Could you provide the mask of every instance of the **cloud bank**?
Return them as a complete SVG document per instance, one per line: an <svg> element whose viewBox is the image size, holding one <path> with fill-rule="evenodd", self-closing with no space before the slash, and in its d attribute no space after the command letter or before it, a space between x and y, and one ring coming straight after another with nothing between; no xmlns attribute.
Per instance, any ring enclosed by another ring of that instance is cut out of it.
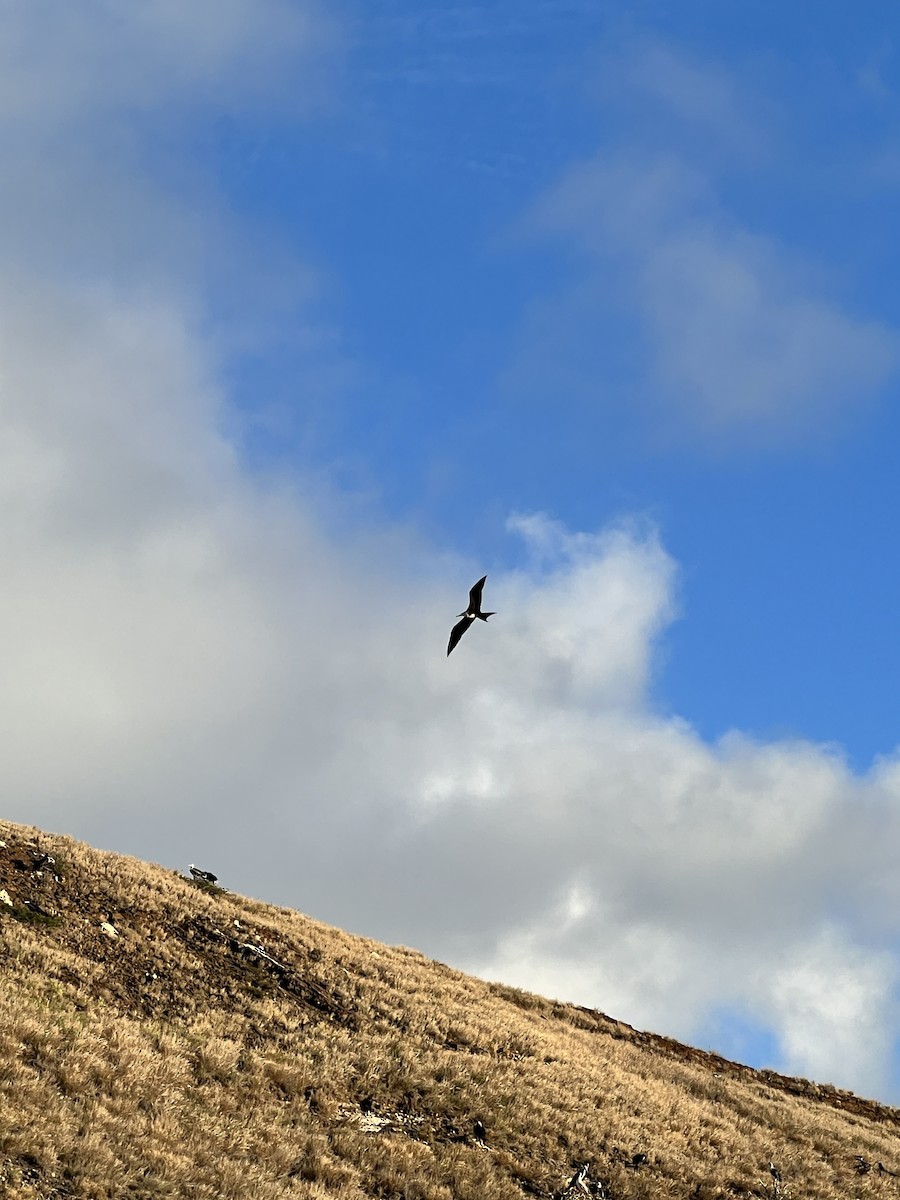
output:
<svg viewBox="0 0 900 1200"><path fill-rule="evenodd" d="M485 597L498 616L445 657L448 630L482 564L454 561L407 531L375 527L338 536L303 487L249 473L226 430L233 426L222 344L204 324L195 267L144 287L140 262L167 253L167 219L142 227L130 277L106 283L3 246L14 265L0 281L0 660L0 766L6 815L174 865L203 861L229 885L371 935L405 943L494 977L602 1008L634 1023L697 1040L729 1008L774 1031L785 1068L883 1095L898 1093L888 1065L897 1030L899 761L892 759L855 778L835 750L801 742L755 743L736 732L713 746L653 704L654 667L667 626L677 616L677 569L653 527L636 521L578 534L537 513L512 516L509 531L524 547L520 571L490 572ZM61 245L78 242L85 228L62 220L67 196L35 214L34 239L49 210ZM183 37L180 9L150 8L172 37ZM273 37L265 21L285 8L257 3L259 38ZM66 103L94 104L69 80ZM89 207L91 179L85 175L76 210ZM26 20L24 6L7 6L4 19ZM163 211L176 212L180 196L170 190ZM121 165L124 197L136 177Z"/></svg>

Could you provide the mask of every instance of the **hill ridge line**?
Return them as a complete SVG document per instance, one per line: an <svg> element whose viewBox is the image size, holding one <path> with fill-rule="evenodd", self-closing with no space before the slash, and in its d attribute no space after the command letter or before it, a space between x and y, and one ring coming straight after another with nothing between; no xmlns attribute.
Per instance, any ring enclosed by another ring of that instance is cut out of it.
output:
<svg viewBox="0 0 900 1200"><path fill-rule="evenodd" d="M7 986L0 997L0 1181L25 1197L234 1196L271 1200L287 1197L415 1197L419 1200L551 1200L569 1184L615 1200L640 1197L831 1196L895 1194L900 1165L896 1134L900 1111L834 1087L747 1066L634 1027L594 1010L477 979L407 947L383 944L133 857L98 850L60 834L0 821L0 968Z"/></svg>

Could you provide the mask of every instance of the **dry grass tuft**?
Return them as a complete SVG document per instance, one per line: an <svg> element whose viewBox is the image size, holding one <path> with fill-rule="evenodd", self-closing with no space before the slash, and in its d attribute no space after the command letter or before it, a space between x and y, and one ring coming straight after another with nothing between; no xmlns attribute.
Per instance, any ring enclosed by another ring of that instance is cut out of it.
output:
<svg viewBox="0 0 900 1200"><path fill-rule="evenodd" d="M145 864L21 826L0 823L0 888L11 900L0 905L0 1195L120 1200L130 1197L263 1200L378 1197L382 1200L546 1200L569 1193L619 1200L678 1197L712 1200L740 1197L886 1197L900 1194L900 1112L835 1089L740 1066L587 1010L472 979L405 948L383 946Z"/></svg>

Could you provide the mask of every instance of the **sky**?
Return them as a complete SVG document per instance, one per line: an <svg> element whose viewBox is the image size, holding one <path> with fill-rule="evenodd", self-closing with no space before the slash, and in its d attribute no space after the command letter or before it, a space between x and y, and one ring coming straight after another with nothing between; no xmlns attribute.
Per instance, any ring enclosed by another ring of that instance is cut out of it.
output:
<svg viewBox="0 0 900 1200"><path fill-rule="evenodd" d="M900 17L888 3L805 5L494 0L478 4L285 0L0 1L0 661L0 778L5 816L183 870L196 861L232 888L361 933L735 1057L900 1104L900 572L897 555L900 334L896 213L900 174ZM498 612L446 657L447 636L474 580L486 573L485 606Z"/></svg>

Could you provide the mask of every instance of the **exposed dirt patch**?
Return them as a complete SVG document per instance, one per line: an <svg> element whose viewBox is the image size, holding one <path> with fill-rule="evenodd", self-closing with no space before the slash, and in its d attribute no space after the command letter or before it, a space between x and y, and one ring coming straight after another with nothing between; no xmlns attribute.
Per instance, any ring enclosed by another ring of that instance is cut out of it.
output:
<svg viewBox="0 0 900 1200"><path fill-rule="evenodd" d="M0 919L15 919L39 926L54 943L72 954L53 969L56 978L80 989L87 987L97 998L126 1012L166 1020L181 1018L210 1005L241 1008L248 999L274 994L287 996L309 1013L310 1019L331 1020L353 1028L355 1020L354 1005L344 993L328 984L314 965L323 958L249 922L234 899L223 892L221 921L163 906L152 913L124 901L113 886L105 887L55 854L51 845L34 840L18 842L6 837L6 846L0 846L0 889L6 889L14 905L0 904ZM98 968L89 979L79 965L79 959Z"/></svg>

